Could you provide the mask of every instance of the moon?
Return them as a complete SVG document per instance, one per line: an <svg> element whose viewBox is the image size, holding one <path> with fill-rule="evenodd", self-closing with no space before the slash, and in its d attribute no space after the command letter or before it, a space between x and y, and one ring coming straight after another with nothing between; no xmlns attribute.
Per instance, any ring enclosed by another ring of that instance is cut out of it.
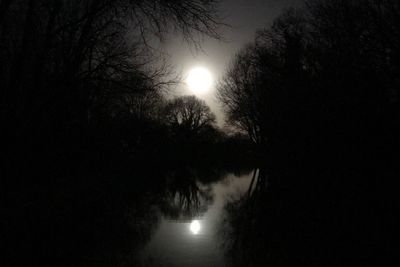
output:
<svg viewBox="0 0 400 267"><path fill-rule="evenodd" d="M188 76L186 80L186 83L191 91L196 94L201 94L205 93L209 91L213 83L213 79L211 73L207 68L203 67L195 67L190 70Z"/></svg>

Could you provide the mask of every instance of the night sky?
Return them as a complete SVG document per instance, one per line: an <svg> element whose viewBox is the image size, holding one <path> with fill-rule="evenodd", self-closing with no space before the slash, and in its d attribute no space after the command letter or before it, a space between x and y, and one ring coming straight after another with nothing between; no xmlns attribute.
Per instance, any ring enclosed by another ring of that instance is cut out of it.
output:
<svg viewBox="0 0 400 267"><path fill-rule="evenodd" d="M220 6L221 14L225 22L231 27L222 27L220 31L223 41L217 40L207 37L203 38L201 44L201 49L197 49L186 42L179 36L172 34L168 37L163 45L169 56L169 60L183 80L187 76L187 72L194 66L203 66L209 69L213 76L214 80L214 86L209 93L197 96L206 100L212 110L216 113L219 125L222 126L223 122L223 116L218 103L215 98L215 85L225 72L234 55L246 44L252 41L255 35L256 30L268 27L283 9L300 5L302 1L297 0L222 0ZM179 95L182 94L192 94L184 83L173 94Z"/></svg>

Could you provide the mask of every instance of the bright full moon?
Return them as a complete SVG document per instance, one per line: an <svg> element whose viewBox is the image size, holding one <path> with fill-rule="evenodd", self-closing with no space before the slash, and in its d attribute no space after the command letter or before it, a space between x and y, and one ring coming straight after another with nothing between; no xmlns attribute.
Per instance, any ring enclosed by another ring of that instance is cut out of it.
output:
<svg viewBox="0 0 400 267"><path fill-rule="evenodd" d="M195 235L197 235L199 233L201 226L198 220L193 220L190 225L190 231Z"/></svg>
<svg viewBox="0 0 400 267"><path fill-rule="evenodd" d="M210 88L213 82L213 80L212 76L210 72L207 68L201 67L197 67L190 70L188 77L186 80L186 82L192 92L196 94L201 94L207 92Z"/></svg>

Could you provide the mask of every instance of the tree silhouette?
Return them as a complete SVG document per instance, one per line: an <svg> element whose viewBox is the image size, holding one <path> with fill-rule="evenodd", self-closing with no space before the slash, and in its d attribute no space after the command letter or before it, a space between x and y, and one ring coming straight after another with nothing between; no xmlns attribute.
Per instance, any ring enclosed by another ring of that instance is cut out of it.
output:
<svg viewBox="0 0 400 267"><path fill-rule="evenodd" d="M270 189L269 202L271 206L257 214L258 220L270 219L263 225L274 225L274 232L278 233L277 240L287 253L288 265L303 261L310 265L320 265L321 261L314 262L312 258L322 260L324 265L337 266L349 259L373 262L370 256L365 257L367 251L373 254L380 246L393 253L393 247L384 242L382 237L394 229L391 225L393 209L386 204L394 201L393 182L398 173L395 152L399 147L399 126L398 71L399 4L394 1L372 1L310 0L300 9L287 10L271 26L258 32L253 43L244 48L236 57L218 89L220 101L224 104L229 124L248 135L256 144L264 166L268 166ZM335 254L327 253L312 245L317 243L327 251L336 250ZM310 251L306 251L301 248L307 238ZM289 237L285 234L289 228L292 232ZM322 235L328 242L319 240ZM359 240L356 245L350 240Z"/></svg>
<svg viewBox="0 0 400 267"><path fill-rule="evenodd" d="M178 128L184 131L195 135L205 128L214 124L216 119L215 116L207 105L204 100L200 100L194 96L186 96L182 97L176 98L167 103L165 110L165 119L167 123L173 127Z"/></svg>
<svg viewBox="0 0 400 267"><path fill-rule="evenodd" d="M284 138L282 131L288 121L287 111L290 99L294 99L301 89L302 85L300 79L304 79L302 52L302 42L301 38L302 32L302 19L299 13L293 10L289 10L278 19L270 29L258 32L254 44L248 45L239 52L218 89L218 98L222 103L228 116L229 123L238 129L247 133L254 143L265 146L267 139Z"/></svg>
<svg viewBox="0 0 400 267"><path fill-rule="evenodd" d="M98 100L106 91L124 88L141 94L142 89L157 91L165 85L161 81L165 69L150 68L142 47L149 46L148 40L155 36L161 38L172 29L181 32L187 40L195 41L194 32L205 34L218 38L217 29L219 22L214 1L128 1L103 0L97 1L50 1L46 0L32 1L14 0L16 1L1 1L0 8L1 15L0 34L1 47L0 60L9 64L2 64L0 76L1 98L1 121L8 139L12 141L14 149L19 146L22 140L28 140L25 135L29 136L30 142L39 144L44 140L61 140L65 137L58 138L56 133L67 132L71 129L82 131L87 127L90 109L99 104ZM158 86L142 86L144 82Z"/></svg>
<svg viewBox="0 0 400 267"><path fill-rule="evenodd" d="M96 246L91 242L102 232L109 241L120 231L129 227L121 217L126 210L118 200L123 194L120 189L105 186L112 176L114 186L117 179L124 176L124 182L142 177L128 174L138 163L139 159L146 158L145 152L163 159L160 146L169 135L159 120L159 109L163 102L162 92L167 86L165 66L158 67L150 41L156 37L161 40L169 31L180 32L187 41L194 42L198 33L218 38L217 29L220 24L214 0L167 1L101 0L73 0L69 1L35 0L0 0L0 122L2 126L2 163L8 167L1 170L2 178L1 194L9 205L5 208L2 240L8 244L5 266L8 260L21 262L9 265L25 265L17 253L27 255L33 265L39 262L50 266L58 256L70 253L70 259L59 264L66 266L80 265L82 259L72 253L87 251L82 246ZM119 253L119 239L115 242L106 242ZM133 232L147 231L154 226L153 222L147 227L139 227ZM133 240L140 240L140 233L133 233ZM96 218L101 228L92 227ZM117 213L113 213L109 207L115 204ZM73 238L79 244L76 248L72 243ZM106 233L109 228L118 229ZM128 188L136 188L131 183ZM156 159L146 163L153 164Z"/></svg>

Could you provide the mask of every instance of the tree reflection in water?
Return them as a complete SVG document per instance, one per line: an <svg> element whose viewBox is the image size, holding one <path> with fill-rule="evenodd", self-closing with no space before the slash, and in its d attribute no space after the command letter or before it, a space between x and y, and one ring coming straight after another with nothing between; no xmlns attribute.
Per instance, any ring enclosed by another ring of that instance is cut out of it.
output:
<svg viewBox="0 0 400 267"><path fill-rule="evenodd" d="M75 175L73 180L69 177L65 178L65 185L56 185L40 192L42 200L30 203L30 212L35 215L32 219L16 222L21 233L6 239L10 250L18 245L8 241L18 242L21 254L25 255L26 266L94 266L98 267L119 266L145 266L140 254L152 238L164 218L183 221L188 223L185 234L195 235L190 232L189 224L201 216L214 201L212 186L233 171L214 168L206 168L182 167L174 170L156 169L136 170L129 175L121 174L113 174L98 176ZM201 227L199 233L202 237L197 239L191 238L193 242L204 237L203 230L209 229L209 225L205 225L199 220ZM74 183L73 189L65 186ZM46 254L41 250L46 246ZM212 216L219 217L219 212ZM203 256L199 252L199 260ZM213 235L210 230L207 234Z"/></svg>
<svg viewBox="0 0 400 267"><path fill-rule="evenodd" d="M239 195L231 195L231 199L227 203L225 207L225 216L219 227L220 242L226 254L226 258L230 266L274 266L274 263L281 260L283 256L277 243L274 230L271 219L272 212L271 205L271 194L266 169L262 168L254 170L252 180L246 193Z"/></svg>
<svg viewBox="0 0 400 267"><path fill-rule="evenodd" d="M92 249L89 256L85 255L87 265L106 266L141 266L146 263L142 262L140 252L150 240L160 223L162 217L175 220L192 220L204 213L213 200L213 193L209 182L219 180L225 172L220 170L201 170L190 168L181 168L176 170L159 173L150 173L143 174L148 184L141 181L133 185L134 190L127 189L131 186L125 185L125 190L116 190L117 194L111 194L108 201L103 199L102 203L112 203L112 206L104 207L98 202L97 206L99 218L93 218L93 214L89 215L97 222L91 220L89 224L94 224L95 228L91 230L92 236L97 238L86 245Z"/></svg>
<svg viewBox="0 0 400 267"><path fill-rule="evenodd" d="M171 174L168 178L165 193L160 206L162 212L165 217L176 220L181 219L188 219L195 218L206 211L208 206L212 203L213 197L210 185L200 184L197 180L197 176L195 170L184 168Z"/></svg>

